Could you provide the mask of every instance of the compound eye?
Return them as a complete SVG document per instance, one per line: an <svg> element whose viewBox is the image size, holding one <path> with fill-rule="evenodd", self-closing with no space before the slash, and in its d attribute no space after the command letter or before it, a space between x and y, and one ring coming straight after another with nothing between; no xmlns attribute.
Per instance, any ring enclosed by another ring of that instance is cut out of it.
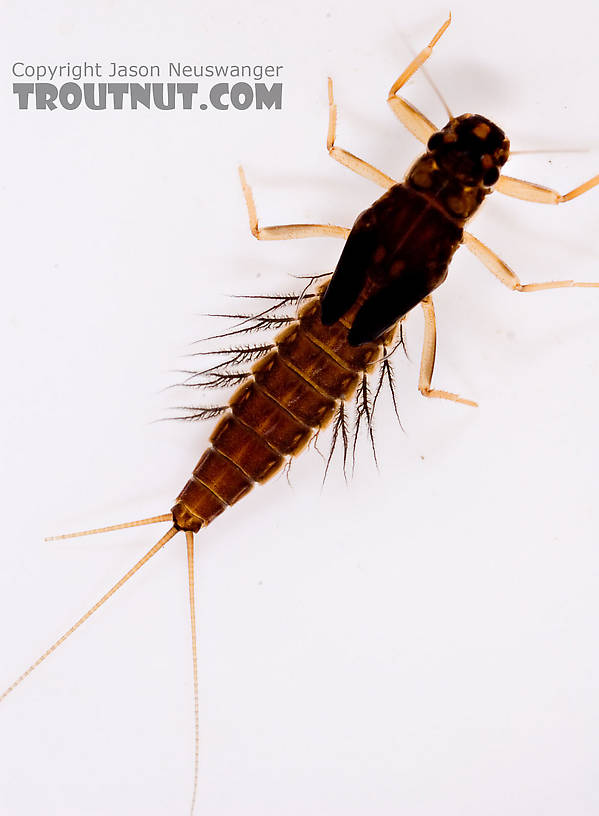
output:
<svg viewBox="0 0 599 816"><path fill-rule="evenodd" d="M494 153L496 163L501 166L505 164L508 158L509 154L510 142L506 139L504 139L499 149Z"/></svg>
<svg viewBox="0 0 599 816"><path fill-rule="evenodd" d="M499 171L495 166L485 172L483 178L483 182L485 186L489 187L495 184L499 177Z"/></svg>
<svg viewBox="0 0 599 816"><path fill-rule="evenodd" d="M436 150L444 144L444 136L442 132L435 132L429 139L427 144L427 148L430 152L434 152Z"/></svg>

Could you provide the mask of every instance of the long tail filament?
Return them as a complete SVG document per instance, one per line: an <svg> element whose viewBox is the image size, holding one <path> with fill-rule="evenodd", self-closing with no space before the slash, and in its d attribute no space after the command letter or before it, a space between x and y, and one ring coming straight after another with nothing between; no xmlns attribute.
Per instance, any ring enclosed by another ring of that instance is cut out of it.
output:
<svg viewBox="0 0 599 816"><path fill-rule="evenodd" d="M190 611L193 670L194 714L194 770L192 799L190 812L193 816L197 792L199 765L199 704L198 681L197 648L196 614L195 609L194 570L194 541L193 532L186 531L188 576Z"/></svg>
<svg viewBox="0 0 599 816"><path fill-rule="evenodd" d="M119 589L179 531L173 526L128 572L118 581L67 631L54 643L11 684L0 696L0 703L49 656L71 635L98 609Z"/></svg>
<svg viewBox="0 0 599 816"><path fill-rule="evenodd" d="M53 541L85 536L105 532L109 532L132 527L140 526L172 520L172 513L160 515L148 518L109 526L100 528L96 528L88 530L46 537L44 541Z"/></svg>

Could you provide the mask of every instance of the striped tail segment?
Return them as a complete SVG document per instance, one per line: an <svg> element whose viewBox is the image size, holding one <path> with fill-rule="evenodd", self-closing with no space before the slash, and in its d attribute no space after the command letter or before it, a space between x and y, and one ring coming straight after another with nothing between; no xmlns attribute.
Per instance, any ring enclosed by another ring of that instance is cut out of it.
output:
<svg viewBox="0 0 599 816"><path fill-rule="evenodd" d="M297 320L275 336L275 349L252 366L252 377L234 392L229 402L230 410L217 424L210 438L211 445L202 456L172 509L174 524L178 529L196 532L249 492L255 484L265 482L282 467L287 458L300 453L318 429L325 427L334 416L339 401L351 397L364 374L380 361L382 354L382 341L351 347L347 340L352 315L348 314L331 326L324 326L320 319L321 307L320 298L314 298L300 308Z"/></svg>

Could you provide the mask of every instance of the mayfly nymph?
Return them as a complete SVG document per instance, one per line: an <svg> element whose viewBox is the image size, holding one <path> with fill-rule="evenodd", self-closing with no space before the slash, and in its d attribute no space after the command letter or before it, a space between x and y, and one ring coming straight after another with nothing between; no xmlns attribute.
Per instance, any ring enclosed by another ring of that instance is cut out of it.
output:
<svg viewBox="0 0 599 816"><path fill-rule="evenodd" d="M432 292L445 281L452 255L463 244L507 287L520 293L567 287L598 287L599 283L581 283L570 280L524 284L498 256L464 228L492 191L537 203L558 204L572 200L599 184L599 174L565 194L502 174L510 153L510 142L500 127L478 113L452 116L441 130L397 93L428 58L450 23L449 18L393 84L386 100L396 117L427 147L401 183L335 144L336 114L332 83L329 79L329 120L326 146L332 158L386 190L382 196L359 215L351 229L327 224L293 224L260 228L251 190L241 169L240 175L253 235L260 240L281 240L327 235L347 239L333 274L320 282L315 291L297 296L298 312L282 320L271 344L229 349L226 362L211 369L213 383L238 385L225 405L194 409L197 419L218 418L209 443L169 513L138 521L64 536L73 536L167 521L173 525L131 569L0 695L1 701L80 626L178 532L185 532L187 544L195 694L195 767L192 812L195 804L198 773L198 691L193 573L194 535L298 455L321 429L330 424L348 449L344 405L356 397L358 414L370 429L372 406L368 391L368 376L377 368L390 376L389 354L404 317L419 304L424 311L425 329L418 387L423 395L475 406L475 401L432 386L436 344L436 328ZM278 325L268 309L255 317L258 327ZM230 369L237 363L251 363L251 368L241 373Z"/></svg>

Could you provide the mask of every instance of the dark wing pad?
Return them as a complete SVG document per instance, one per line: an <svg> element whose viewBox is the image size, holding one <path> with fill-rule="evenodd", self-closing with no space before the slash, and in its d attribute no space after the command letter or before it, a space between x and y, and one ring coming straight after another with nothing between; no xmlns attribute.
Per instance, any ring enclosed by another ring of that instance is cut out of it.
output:
<svg viewBox="0 0 599 816"><path fill-rule="evenodd" d="M379 337L399 319L418 304L431 290L430 283L423 276L405 276L382 288L368 299L358 311L348 335L348 341L350 345L355 346L374 341Z"/></svg>
<svg viewBox="0 0 599 816"><path fill-rule="evenodd" d="M321 321L326 326L331 325L341 318L351 307L355 302L365 282L371 259L376 249L378 240L371 211L366 211L358 217L346 242L332 278L322 299Z"/></svg>

